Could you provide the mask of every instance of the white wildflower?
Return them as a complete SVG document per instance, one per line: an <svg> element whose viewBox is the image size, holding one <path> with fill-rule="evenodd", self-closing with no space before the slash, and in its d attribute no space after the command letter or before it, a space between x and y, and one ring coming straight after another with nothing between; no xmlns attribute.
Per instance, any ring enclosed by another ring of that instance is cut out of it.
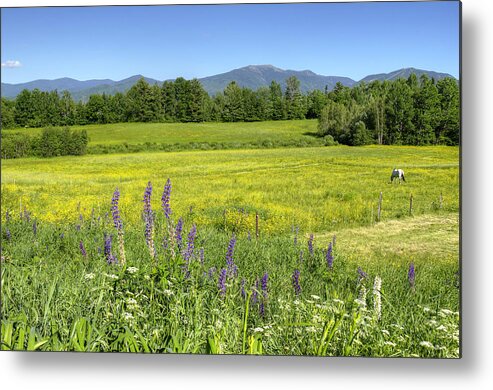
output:
<svg viewBox="0 0 493 390"><path fill-rule="evenodd" d="M334 300L333 298L333 302L341 304L345 304L343 303L345 302L339 299L335 298Z"/></svg>
<svg viewBox="0 0 493 390"><path fill-rule="evenodd" d="M436 327L438 324L439 323L435 320L432 320L428 321L428 324L433 327Z"/></svg>
<svg viewBox="0 0 493 390"><path fill-rule="evenodd" d="M138 270L138 268L134 267L128 267L127 270L128 273L133 274L137 272Z"/></svg>
<svg viewBox="0 0 493 390"><path fill-rule="evenodd" d="M296 299L293 303L293 304L297 306L298 305L300 305L300 301Z"/></svg>
<svg viewBox="0 0 493 390"><path fill-rule="evenodd" d="M123 315L126 320L132 320L134 318L132 314L128 312L124 312Z"/></svg>
<svg viewBox="0 0 493 390"><path fill-rule="evenodd" d="M137 301L133 298L128 298L126 301L127 304L130 305L137 305Z"/></svg>
<svg viewBox="0 0 493 390"><path fill-rule="evenodd" d="M381 316L381 287L382 281L380 277L376 275L373 288L374 304L374 313L377 320L380 320Z"/></svg>
<svg viewBox="0 0 493 390"><path fill-rule="evenodd" d="M260 333L264 331L265 330L261 327L256 327L255 329L254 327L254 332L256 333Z"/></svg>
<svg viewBox="0 0 493 390"><path fill-rule="evenodd" d="M447 331L447 329L443 324L439 326L435 329L437 330L442 331Z"/></svg>
<svg viewBox="0 0 493 390"><path fill-rule="evenodd" d="M306 330L309 333L316 333L316 328L313 326L309 326L311 327L307 327Z"/></svg>
<svg viewBox="0 0 493 390"><path fill-rule="evenodd" d="M390 341L385 341L384 344L385 345L393 347L397 346L396 345L396 344Z"/></svg>
<svg viewBox="0 0 493 390"><path fill-rule="evenodd" d="M390 336L390 332L388 330L384 329L382 329L381 332L386 335L389 336Z"/></svg>
<svg viewBox="0 0 493 390"><path fill-rule="evenodd" d="M440 311L440 315L444 317L450 315L454 314L454 312L450 310L446 309L441 309Z"/></svg>
<svg viewBox="0 0 493 390"><path fill-rule="evenodd" d="M109 278L112 279L118 279L118 276L114 274L107 274L105 273L104 275Z"/></svg>
<svg viewBox="0 0 493 390"><path fill-rule="evenodd" d="M84 277L84 279L89 280L90 280L94 279L95 275L94 273L88 273L90 274L86 274Z"/></svg>
<svg viewBox="0 0 493 390"><path fill-rule="evenodd" d="M163 295L167 296L171 296L173 295L173 291L168 289L164 289L166 290L163 290Z"/></svg>
<svg viewBox="0 0 493 390"><path fill-rule="evenodd" d="M434 347L432 343L428 341L422 341L421 340L420 345L426 348L433 349L434 349Z"/></svg>
<svg viewBox="0 0 493 390"><path fill-rule="evenodd" d="M311 297L312 298L316 300L320 300L320 297L316 295L310 295Z"/></svg>
<svg viewBox="0 0 493 390"><path fill-rule="evenodd" d="M431 312L431 309L427 307L423 307L423 311L426 312Z"/></svg>

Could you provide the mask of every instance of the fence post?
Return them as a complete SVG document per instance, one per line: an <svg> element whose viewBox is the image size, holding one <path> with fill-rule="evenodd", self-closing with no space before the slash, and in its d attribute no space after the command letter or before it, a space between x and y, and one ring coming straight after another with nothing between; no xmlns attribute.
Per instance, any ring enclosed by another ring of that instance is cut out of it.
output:
<svg viewBox="0 0 493 390"><path fill-rule="evenodd" d="M413 196L411 193L410 198L410 203L409 210L409 214L412 215L413 203Z"/></svg>
<svg viewBox="0 0 493 390"><path fill-rule="evenodd" d="M380 193L378 205L377 220L379 222L381 218L381 214L382 204L383 195L381 191Z"/></svg>

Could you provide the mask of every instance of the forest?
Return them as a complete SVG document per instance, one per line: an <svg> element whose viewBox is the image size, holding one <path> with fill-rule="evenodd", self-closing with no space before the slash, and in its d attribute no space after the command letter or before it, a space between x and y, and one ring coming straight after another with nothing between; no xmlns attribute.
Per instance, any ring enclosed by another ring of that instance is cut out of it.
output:
<svg viewBox="0 0 493 390"><path fill-rule="evenodd" d="M299 80L293 76L286 79L286 89L274 80L269 86L254 90L239 86L234 80L220 93L210 97L197 79L187 80L181 77L159 84L150 85L142 78L125 93L90 95L86 101L75 102L68 91L56 91L24 90L13 100L1 98L2 128L31 128L131 122L250 122L270 120L318 119L318 133L313 136L333 138L335 142L350 145L378 144L387 145L458 145L460 140L460 92L457 80L450 78L435 80L424 75L419 78L413 74L409 78L390 81L374 81L370 83L361 83L351 88L338 83L333 90L316 90L306 93L301 93Z"/></svg>

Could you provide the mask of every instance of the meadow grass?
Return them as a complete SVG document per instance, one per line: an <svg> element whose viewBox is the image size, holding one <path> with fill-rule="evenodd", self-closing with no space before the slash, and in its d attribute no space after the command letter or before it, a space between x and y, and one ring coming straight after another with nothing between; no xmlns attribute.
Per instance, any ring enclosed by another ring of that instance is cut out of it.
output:
<svg viewBox="0 0 493 390"><path fill-rule="evenodd" d="M331 267L327 260L328 241L317 235L310 248L307 239L296 232L287 235L255 238L244 234L235 235L235 245L230 252L234 266L222 285L219 274L229 269L227 257L233 233L198 227L192 257L186 262L184 253L190 242L186 238L191 226L185 222L181 244L169 234L168 223L160 212L156 210L153 238L157 256L152 258L144 238L144 222L130 226L124 222L126 265L109 265L104 248L104 234L117 235L110 216L81 221L78 227L40 222L34 229L32 219L8 220L4 225L2 255L2 349L65 351L115 351L138 352L346 356L459 357L459 282L457 258L441 259L440 251L415 252L412 259L398 255L380 261L345 255L351 252L343 231L333 247ZM408 271L411 262L415 265L416 279L410 284ZM294 270L299 270L299 290L295 289L293 279ZM452 229L443 234L451 242L455 234ZM113 255L120 257L118 247L113 239ZM402 231L396 241L406 241L407 233ZM442 225L447 225L450 216L444 216ZM376 278L382 281L375 291Z"/></svg>
<svg viewBox="0 0 493 390"><path fill-rule="evenodd" d="M339 146L335 147L162 153L151 153L98 156L66 157L50 159L29 158L2 161L2 210L9 210L16 216L26 207L37 219L54 222L77 221L80 213L87 218L95 207L96 213L104 213L107 209L110 195L117 186L121 193L121 208L126 220L135 221L139 218L139 206L146 183L150 181L157 187L162 189L168 176L175 183L173 189L176 199L181 199L174 210L177 214L194 220L202 226L250 231L255 228L255 212L259 213L262 233L279 233L288 231L292 225L299 226L302 231L328 231L344 227L371 225L376 222L379 194L383 193L381 220L399 219L409 215L409 197L413 195L413 215L441 212L457 212L459 208L459 186L458 147L379 147L375 146L356 148ZM403 167L408 182L401 184L390 184L390 172L393 166ZM156 198L152 201L157 206L160 200Z"/></svg>
<svg viewBox="0 0 493 390"><path fill-rule="evenodd" d="M346 147L331 147L123 154L42 159L32 158L2 161L2 349L61 351L117 351L138 352L344 356L459 357L459 314L460 288L458 241L459 182L458 147ZM110 207L115 187L120 191L119 203L126 261L123 265ZM151 180L154 227L147 231L142 217L144 188ZM161 196L167 178L172 178L171 220L166 219L161 208ZM233 255L236 272L228 272L222 285L221 270L229 270L226 258L233 234L236 240ZM394 165L406 170L406 184L389 184L390 173ZM113 235L112 252L121 264L108 264L104 235ZM186 259L190 231L194 225L198 228L191 257ZM152 232L156 258L152 257L143 233ZM183 222L181 247L174 233L179 217ZM377 221L377 205L380 191L383 195L381 219ZM329 266L327 256L328 243L333 243L333 265ZM415 279L409 280L409 265L415 266ZM256 212L259 216L259 235L256 239ZM409 196L413 194L413 209L409 211ZM294 280L295 271L299 271L298 289Z"/></svg>
<svg viewBox="0 0 493 390"><path fill-rule="evenodd" d="M139 152L144 151L170 151L196 149L208 150L250 148L266 148L292 146L292 147L319 146L324 144L324 140L316 136L317 130L317 120L290 120L288 121L274 121L252 122L226 123L207 122L203 123L123 123L99 125L71 126L71 130L86 130L89 138L88 154ZM5 133L25 133L33 136L41 133L42 129L30 129L19 128L13 129L1 130Z"/></svg>

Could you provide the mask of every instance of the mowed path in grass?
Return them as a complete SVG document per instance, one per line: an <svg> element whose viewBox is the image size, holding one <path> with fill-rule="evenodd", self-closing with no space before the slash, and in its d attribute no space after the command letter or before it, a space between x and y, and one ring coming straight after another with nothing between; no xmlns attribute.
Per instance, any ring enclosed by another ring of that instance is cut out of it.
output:
<svg viewBox="0 0 493 390"><path fill-rule="evenodd" d="M406 218L409 213L409 196L413 193L413 212L415 216L442 213L459 213L459 149L455 147L421 147L387 146L349 147L332 147L176 152L102 155L45 159L34 158L2 161L2 219L7 209L17 214L25 205L39 221L77 223L80 211L86 219L94 206L97 216L109 212L113 192L117 186L121 193L120 204L124 223L140 223L143 192L149 180L155 188L152 198L153 208L160 214L160 198L167 178L172 178L172 204L175 220L181 216L199 226L235 226L240 232L255 229L255 212L259 212L261 219L260 227L263 234L276 232L290 232L293 225L299 226L301 232L327 232L345 228L372 225L375 220L379 193L383 192L382 221ZM406 171L406 183L389 185L390 171L396 165ZM442 209L438 202L442 194Z"/></svg>

